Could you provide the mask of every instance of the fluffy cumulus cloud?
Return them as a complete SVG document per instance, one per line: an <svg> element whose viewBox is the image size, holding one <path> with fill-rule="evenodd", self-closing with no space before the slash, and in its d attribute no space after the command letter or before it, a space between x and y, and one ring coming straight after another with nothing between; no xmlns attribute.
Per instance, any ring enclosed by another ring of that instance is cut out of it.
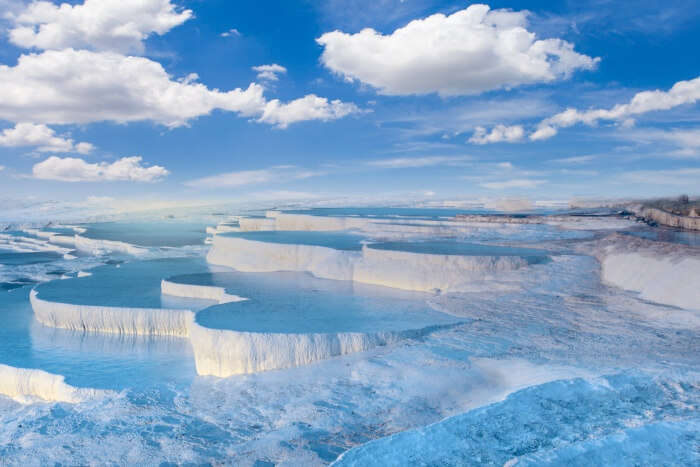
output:
<svg viewBox="0 0 700 467"><path fill-rule="evenodd" d="M557 133L557 128L564 128L579 124L594 125L603 120L612 121L631 122L634 117L651 111L668 110L684 104L693 104L700 100L700 77L690 80L677 82L667 91L658 90L638 92L628 103L616 105L609 109L593 109L582 111L573 108L569 108L541 122L535 132L530 135L530 139L535 140L546 139L553 136Z"/></svg>
<svg viewBox="0 0 700 467"><path fill-rule="evenodd" d="M360 111L355 105L332 101L312 95L287 103L274 100L268 102L263 95L263 87L253 82L248 88L223 91L212 89L196 81L196 74L180 80L172 78L159 63L143 57L126 56L111 52L65 49L21 56L15 66L0 65L0 119L17 122L26 121L48 124L87 123L101 121L129 122L149 120L171 127L183 126L190 120L218 110L233 112L283 127L295 122L315 119L330 120Z"/></svg>
<svg viewBox="0 0 700 467"><path fill-rule="evenodd" d="M268 81L276 81L279 79L278 74L284 74L288 71L286 68L280 65L276 64L268 64L266 65L255 66L251 68L258 73L257 76L258 79Z"/></svg>
<svg viewBox="0 0 700 467"><path fill-rule="evenodd" d="M489 132L485 127L476 127L473 135L468 141L475 144L483 144L504 142L511 143L517 142L523 139L525 132L522 126L517 125L511 126L497 125Z"/></svg>
<svg viewBox="0 0 700 467"><path fill-rule="evenodd" d="M438 93L443 96L479 94L486 91L534 83L548 82L565 77L577 70L594 68L598 60L576 52L571 43L555 38L538 40L535 34L527 30L527 11L490 10L487 5L475 4L450 15L436 14L423 19L415 20L387 36L369 28L355 34L334 31L324 34L316 40L324 47L322 62L326 67L352 81L357 80L375 87L381 94L400 95Z"/></svg>
<svg viewBox="0 0 700 467"><path fill-rule="evenodd" d="M325 172L322 172L299 168L295 166L275 166L266 169L235 171L197 179L185 183L185 185L194 188L212 189L221 188L233 188L250 185L269 183L278 183L309 178L316 176L323 175Z"/></svg>
<svg viewBox="0 0 700 467"><path fill-rule="evenodd" d="M63 158L52 156L44 161L34 165L33 170L34 178L46 180L54 180L70 182L128 181L145 182L152 182L160 180L170 173L163 167L155 165L148 167L144 167L141 162L143 158L136 156L122 158L112 163L101 162L95 163L89 163L82 159L69 157Z"/></svg>
<svg viewBox="0 0 700 467"><path fill-rule="evenodd" d="M143 50L143 41L151 34L164 34L173 28L180 25L192 17L192 10L180 10L168 0L85 0L83 4L72 5L67 3L57 4L47 1L35 1L27 5L25 9L8 17L13 24L9 32L10 41L19 47L42 49L82 48L123 52L139 52Z"/></svg>
<svg viewBox="0 0 700 467"><path fill-rule="evenodd" d="M296 122L311 120L316 120L327 121L339 119L349 115L364 112L352 103L346 103L339 100L334 100L330 101L326 98L310 94L298 99L285 103L275 99L270 101L265 104L263 111L257 121L278 126L280 128L285 128L289 125Z"/></svg>
<svg viewBox="0 0 700 467"><path fill-rule="evenodd" d="M9 147L25 147L29 146L36 147L37 152L48 152L61 153L75 152L81 154L87 154L95 148L92 144L85 142L75 143L73 139L68 138L56 135L55 131L45 125L29 123L17 123L15 127L6 129L0 132L0 146Z"/></svg>
<svg viewBox="0 0 700 467"><path fill-rule="evenodd" d="M241 35L240 31L239 30L235 28L232 28L220 34L221 37L228 37L235 36L240 37Z"/></svg>
<svg viewBox="0 0 700 467"><path fill-rule="evenodd" d="M571 107L541 121L529 135L529 139L533 141L546 140L556 135L559 128L565 128L580 124L593 126L602 121L608 121L619 122L622 127L633 126L635 117L653 111L661 111L688 104L694 104L700 100L700 77L690 80L680 81L674 84L668 91L658 90L640 92L634 95L628 103L618 104L609 109L597 108L582 111ZM690 140L694 138L692 132L686 135L680 133L668 137L672 138ZM493 129L492 133L505 126L499 125ZM483 140L484 143L495 142L499 141ZM481 134L486 134L487 130L483 129Z"/></svg>

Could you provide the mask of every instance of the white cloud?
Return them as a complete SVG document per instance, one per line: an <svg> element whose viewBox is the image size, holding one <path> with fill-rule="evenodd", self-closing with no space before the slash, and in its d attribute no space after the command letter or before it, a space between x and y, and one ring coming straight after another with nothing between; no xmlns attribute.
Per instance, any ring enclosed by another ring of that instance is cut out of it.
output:
<svg viewBox="0 0 700 467"><path fill-rule="evenodd" d="M557 134L557 129L549 125L545 124L539 127L536 131L529 135L529 139L533 141L543 140L551 138Z"/></svg>
<svg viewBox="0 0 700 467"><path fill-rule="evenodd" d="M282 201L286 202L293 201L306 201L323 199L327 197L328 195L322 193L285 190L267 190L258 192L246 193L244 196L246 200L263 201L271 202L272 201Z"/></svg>
<svg viewBox="0 0 700 467"><path fill-rule="evenodd" d="M633 171L622 174L622 179L626 182L637 183L641 184L666 185L682 188L689 187L697 189L700 178L700 168L694 167L686 168L663 170Z"/></svg>
<svg viewBox="0 0 700 467"><path fill-rule="evenodd" d="M186 182L184 185L195 188L234 188L249 185L268 183L272 182L277 183L308 178L323 175L324 172L303 169L293 166L275 166L265 169L237 171L225 173L193 180Z"/></svg>
<svg viewBox="0 0 700 467"><path fill-rule="evenodd" d="M220 34L221 37L240 36L239 37L242 35L238 29L234 28L233 28Z"/></svg>
<svg viewBox="0 0 700 467"><path fill-rule="evenodd" d="M261 80L272 81L278 81L278 74L286 74L287 70L286 68L282 66L275 63L276 64L270 64L251 67L254 71L258 72L257 78Z"/></svg>
<svg viewBox="0 0 700 467"><path fill-rule="evenodd" d="M346 103L339 100L334 100L330 101L326 98L310 94L287 103L283 103L276 99L267 102L264 107L262 114L257 121L278 126L280 128L285 128L289 125L296 122L311 120L316 120L327 121L339 119L352 114L364 112L353 103Z"/></svg>
<svg viewBox="0 0 700 467"><path fill-rule="evenodd" d="M700 77L690 80L677 82L667 91L656 90L639 92L627 103L616 105L609 109L592 109L584 111L580 111L574 108L569 108L564 111L542 120L534 131L529 134L528 138L532 141L546 140L556 135L559 128L565 128L580 124L593 126L602 121L615 121L620 127L628 128L634 125L634 117L652 111L668 110L681 105L696 103L700 98ZM491 140L484 137L489 131L482 127L477 127L477 131L470 141L482 144L501 141L496 137ZM498 134L500 129L508 128L498 124L489 135ZM669 138L684 138L680 134ZM687 138L693 138L693 135L686 135Z"/></svg>
<svg viewBox="0 0 700 467"><path fill-rule="evenodd" d="M401 158L382 159L367 162L367 165L376 167L393 169L408 168L416 168L443 165L453 165L473 159L469 156L429 156L425 157Z"/></svg>
<svg viewBox="0 0 700 467"><path fill-rule="evenodd" d="M700 155L700 128L681 129L659 130L646 128L628 132L623 136L636 142L655 143L665 143L678 148L669 152L669 155L680 157L695 157Z"/></svg>
<svg viewBox="0 0 700 467"><path fill-rule="evenodd" d="M700 128L683 130L679 129L658 133L658 137L680 147L674 154L680 156L696 156L700 151Z"/></svg>
<svg viewBox="0 0 700 467"><path fill-rule="evenodd" d="M160 166L145 167L141 165L142 158L137 156L122 158L110 164L105 162L97 163L89 163L79 158L61 158L53 156L33 166L33 178L48 180L55 180L71 182L123 181L152 182L160 180L169 174L168 170Z"/></svg>
<svg viewBox="0 0 700 467"><path fill-rule="evenodd" d="M196 74L174 81L160 64L143 57L125 56L114 53L67 49L19 56L17 66L0 65L0 119L16 122L29 121L48 124L66 124L105 121L125 122L149 120L171 127L183 126L192 119L209 114L216 109L237 113L242 116L256 118L260 121L284 127L291 123L311 119L332 120L360 111L355 105L309 95L288 103L265 99L262 86L252 82L246 90L240 88L229 91L208 88L203 84L196 82Z"/></svg>
<svg viewBox="0 0 700 467"><path fill-rule="evenodd" d="M575 52L571 43L558 39L536 40L535 34L527 30L527 11L491 10L487 5L475 4L448 16L437 14L414 21L386 36L368 27L355 35L335 31L324 34L316 41L324 47L321 59L326 67L352 81L357 80L375 87L381 94L396 95L438 93L443 96L479 94L486 91L534 83L548 82L568 76L577 69L593 69L598 60Z"/></svg>
<svg viewBox="0 0 700 467"><path fill-rule="evenodd" d="M99 196L91 195L86 198L85 204L90 205L112 205L115 201L114 197L104 196Z"/></svg>
<svg viewBox="0 0 700 467"><path fill-rule="evenodd" d="M476 127L473 135L468 141L475 144L483 144L503 142L512 143L521 141L524 135L524 131L523 127L519 125L511 126L497 125L489 132L483 127Z"/></svg>
<svg viewBox="0 0 700 467"><path fill-rule="evenodd" d="M5 167L0 165L0 171L2 171L6 168Z"/></svg>
<svg viewBox="0 0 700 467"><path fill-rule="evenodd" d="M11 147L36 146L38 152L52 152L59 153L76 152L80 154L87 154L95 148L92 144L85 142L75 143L73 139L57 136L54 130L45 125L29 123L17 123L14 128L10 128L3 130L0 134L0 146Z"/></svg>
<svg viewBox="0 0 700 467"><path fill-rule="evenodd" d="M86 0L83 4L71 5L63 2L60 6L48 1L33 1L21 12L8 16L13 25L9 32L10 41L20 47L46 50L51 49L79 48L125 52L141 52L143 48L143 41L151 34L163 35L173 28L182 24L193 16L191 9L179 11L169 0Z"/></svg>
<svg viewBox="0 0 700 467"><path fill-rule="evenodd" d="M511 180L488 182L480 183L479 185L486 188L498 190L502 189L519 188L525 189L534 188L546 182L544 180L526 179L513 179Z"/></svg>
<svg viewBox="0 0 700 467"><path fill-rule="evenodd" d="M616 105L609 109L594 109L582 111L572 108L568 109L542 121L535 132L530 135L530 140L538 140L550 138L557 133L557 128L566 128L577 124L596 125L600 120L615 121L628 128L633 122L632 118L638 115L653 111L666 110L685 104L693 104L700 100L700 77L690 80L677 82L667 91L658 90L638 92L628 103Z"/></svg>
<svg viewBox="0 0 700 467"><path fill-rule="evenodd" d="M594 155L585 155L583 156L576 156L558 159L553 159L549 161L561 164L584 164L594 160L598 157Z"/></svg>

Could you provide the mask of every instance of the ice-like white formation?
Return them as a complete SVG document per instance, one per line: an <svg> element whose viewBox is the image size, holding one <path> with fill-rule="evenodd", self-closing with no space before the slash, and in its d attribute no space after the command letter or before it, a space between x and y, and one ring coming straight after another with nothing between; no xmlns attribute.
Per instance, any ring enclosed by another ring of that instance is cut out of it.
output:
<svg viewBox="0 0 700 467"><path fill-rule="evenodd" d="M198 374L225 377L237 374L248 373L291 367L394 343L402 339L419 336L430 331L433 327L411 330L368 333L350 332L326 333L261 333L205 328L194 321L195 313L187 310L105 307L49 302L38 298L36 290L31 292L30 300L38 321L47 326L71 330L133 335L151 335L189 337L193 348ZM184 297L216 300L221 302L245 300L239 297L227 294L222 287L191 285L162 281L163 293Z"/></svg>
<svg viewBox="0 0 700 467"><path fill-rule="evenodd" d="M321 278L344 280L352 280L354 263L360 256L360 252L343 251L325 247L306 245L295 245L253 241L241 238L216 236L213 241L213 246L207 257L207 261L212 264L231 267L244 272L301 271L307 271Z"/></svg>
<svg viewBox="0 0 700 467"><path fill-rule="evenodd" d="M416 330L393 332L359 333L309 333L301 334L241 332L206 328L195 323L192 329L191 339L195 357L198 374L225 377L240 374L272 370L303 365L333 357L367 350L380 346L391 344L403 339L417 336L426 331Z"/></svg>
<svg viewBox="0 0 700 467"><path fill-rule="evenodd" d="M693 310L700 310L700 249L651 241L626 236L614 235L602 242L597 255L601 264L602 278L612 285L639 293L640 297L646 300Z"/></svg>
<svg viewBox="0 0 700 467"><path fill-rule="evenodd" d="M426 254L374 249L364 246L361 252L338 250L321 246L295 245L254 241L240 238L216 236L206 259L212 264L230 267L243 272L303 271L325 279L346 280L416 291L452 290L475 278L498 272L517 269L527 265L527 260L517 256L469 256Z"/></svg>
<svg viewBox="0 0 700 467"><path fill-rule="evenodd" d="M633 220L609 216L580 216L562 215L517 217L513 216L479 215L461 215L449 220L441 220L398 218L394 219L365 217L339 217L284 213L277 211L267 211L266 217L240 218L240 231L260 231L267 230L290 231L331 231L356 230L368 233L384 234L390 232L405 234L446 235L462 233L468 233L476 228L494 228L511 225L544 224L567 230L607 230L627 228L635 224Z"/></svg>
<svg viewBox="0 0 700 467"><path fill-rule="evenodd" d="M621 230L634 226L636 222L627 218L604 216L553 216L550 218L545 218L545 223L554 226L567 230Z"/></svg>
<svg viewBox="0 0 700 467"><path fill-rule="evenodd" d="M49 242L53 244L66 246L75 247L75 236L55 234L49 237Z"/></svg>
<svg viewBox="0 0 700 467"><path fill-rule="evenodd" d="M471 256L428 254L375 249L365 246L362 251L362 258L354 263L352 280L358 282L415 291L454 290L476 278L483 279L486 275L517 269L528 265L526 258L515 256Z"/></svg>
<svg viewBox="0 0 700 467"><path fill-rule="evenodd" d="M252 217L248 218L240 218L240 229L243 231L252 231L271 230L275 230L276 223L274 218L267 218Z"/></svg>
<svg viewBox="0 0 700 467"><path fill-rule="evenodd" d="M217 235L221 233L232 232L237 232L241 231L241 227L237 226L225 224L219 224L215 227L206 227L206 233L209 235Z"/></svg>
<svg viewBox="0 0 700 467"><path fill-rule="evenodd" d="M172 296L215 301L221 304L225 303L243 301L247 298L227 293L224 287L201 285L196 285L173 282L166 280L161 280L161 293Z"/></svg>
<svg viewBox="0 0 700 467"><path fill-rule="evenodd" d="M48 239L55 234L54 232L44 231L43 231L39 229L34 229L30 228L28 229L24 229L23 232L40 238Z"/></svg>
<svg viewBox="0 0 700 467"><path fill-rule="evenodd" d="M36 317L39 322L47 326L77 331L100 332L119 334L131 334L187 337L194 314L188 310L146 308L106 307L52 302L44 300L38 297L38 293L34 289L30 296L30 301Z"/></svg>
<svg viewBox="0 0 700 467"><path fill-rule="evenodd" d="M647 253L632 253L612 254L605 257L602 262L602 275L607 282L622 288L638 292L641 298L659 303L690 309L700 310L700 258L669 258L651 255Z"/></svg>
<svg viewBox="0 0 700 467"><path fill-rule="evenodd" d="M23 236L4 234L0 233L0 249L12 251L20 253L35 252L53 252L64 255L73 250L52 244L51 244L49 240L42 238L35 238Z"/></svg>
<svg viewBox="0 0 700 467"><path fill-rule="evenodd" d="M274 216L276 230L297 230L332 231L356 229L361 228L373 220L370 219L355 217L332 217L316 216L301 214L291 214L279 213Z"/></svg>
<svg viewBox="0 0 700 467"><path fill-rule="evenodd" d="M137 256L143 255L147 253L148 249L130 244L125 242L117 241L94 239L89 238L79 235L75 235L74 240L74 244L76 249L96 255L112 252L119 252Z"/></svg>
<svg viewBox="0 0 700 467"><path fill-rule="evenodd" d="M700 310L700 257L691 258L666 257L647 252L633 252L605 255L601 262L603 279L613 285L629 290L639 292L641 298L659 303L695 310Z"/></svg>
<svg viewBox="0 0 700 467"><path fill-rule="evenodd" d="M84 388L77 388L65 383L63 376L49 373L41 370L17 368L0 364L0 394L11 398L21 403L30 403L38 399L50 402L60 402L77 403L103 395L106 391Z"/></svg>
<svg viewBox="0 0 700 467"><path fill-rule="evenodd" d="M66 254L75 249L81 251L96 255L105 253L118 252L138 256L148 253L148 249L124 242L88 238L78 234L71 236L33 229L24 229L25 232L38 238L0 234L0 247L7 247L20 252L43 251L53 251L62 254Z"/></svg>

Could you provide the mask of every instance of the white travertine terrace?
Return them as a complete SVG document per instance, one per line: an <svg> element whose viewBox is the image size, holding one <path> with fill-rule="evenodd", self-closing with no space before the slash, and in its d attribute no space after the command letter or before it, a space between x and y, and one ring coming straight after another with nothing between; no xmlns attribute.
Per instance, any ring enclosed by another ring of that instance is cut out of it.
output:
<svg viewBox="0 0 700 467"><path fill-rule="evenodd" d="M353 230L371 233L379 233L383 234L391 232L401 235L417 234L434 235L467 234L475 229L515 226L526 224L544 224L568 230L604 230L621 229L634 225L634 221L628 219L590 216L573 216L569 215L516 217L489 215L461 215L451 219L418 219L398 218L392 219L368 217L340 217L285 213L277 211L268 211L265 217L240 218L240 231L334 231Z"/></svg>
<svg viewBox="0 0 700 467"><path fill-rule="evenodd" d="M206 260L212 264L230 267L243 272L300 271L308 272L319 278L351 281L415 291L444 291L457 288L477 275L481 278L488 274L517 269L528 264L526 259L518 256L466 256L416 253L374 249L364 246L361 252L338 250L322 246L296 245L254 241L240 238L216 236Z"/></svg>
<svg viewBox="0 0 700 467"><path fill-rule="evenodd" d="M414 253L410 252L374 249L364 245L361 259L354 264L352 279L357 282L415 291L446 291L458 289L463 284L475 278L482 279L486 276L500 272L514 270L529 265L525 258L517 256L468 256Z"/></svg>
<svg viewBox="0 0 700 467"><path fill-rule="evenodd" d="M613 235L601 241L596 254L601 264L601 275L603 280L612 285L628 290L638 292L640 297L646 300L692 310L700 310L700 251L696 248L667 243L649 241L628 236Z"/></svg>
<svg viewBox="0 0 700 467"><path fill-rule="evenodd" d="M243 301L247 299L245 298L227 293L225 287L186 284L165 280L161 280L161 293L168 295L178 297L190 298L215 301L220 304L225 303Z"/></svg>
<svg viewBox="0 0 700 467"><path fill-rule="evenodd" d="M192 329L191 338L198 374L222 377L298 366L337 356L364 351L380 346L389 345L409 337L418 337L429 329L391 332L361 333L262 333L212 329L196 325Z"/></svg>
<svg viewBox="0 0 700 467"><path fill-rule="evenodd" d="M77 403L94 398L110 392L106 391L86 388L77 388L66 384L63 376L50 373L36 369L17 368L0 363L0 394L11 398L20 403L31 403L37 398L47 402L58 402Z"/></svg>
<svg viewBox="0 0 700 467"><path fill-rule="evenodd" d="M186 310L151 308L135 308L83 305L47 301L38 297L37 290L33 290L29 298L36 317L39 322L47 326L75 331L162 336L188 337L191 323L194 315L193 311Z"/></svg>
<svg viewBox="0 0 700 467"><path fill-rule="evenodd" d="M321 278L341 280L352 280L353 264L361 257L360 252L339 250L320 246L286 244L252 241L240 238L218 236L213 239L213 245L207 257L207 261L211 264L230 267L243 272L302 271L307 271Z"/></svg>
<svg viewBox="0 0 700 467"><path fill-rule="evenodd" d="M430 326L422 328L397 331L317 333L282 333L248 332L207 328L196 322L196 314L189 310L89 306L52 302L41 299L36 291L32 291L30 300L38 321L47 326L71 330L131 335L173 336L189 338L191 342L198 374L222 377L292 367L346 354L368 350L380 346L393 344L403 339L424 335L435 328ZM165 280L161 282L162 293L183 297L212 300L222 303L245 300L237 296L227 294L222 287L185 284Z"/></svg>

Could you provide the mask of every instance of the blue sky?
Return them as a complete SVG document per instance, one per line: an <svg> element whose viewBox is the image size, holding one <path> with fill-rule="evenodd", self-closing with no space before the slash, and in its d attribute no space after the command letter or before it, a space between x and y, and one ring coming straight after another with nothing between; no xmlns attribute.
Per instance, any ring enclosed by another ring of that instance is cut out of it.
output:
<svg viewBox="0 0 700 467"><path fill-rule="evenodd" d="M58 7L58 3L0 0L0 167L0 198L105 202L123 200L264 200L349 198L358 200L461 199L512 197L536 199L559 199L697 194L700 177L700 53L700 14L695 1L635 1L491 2L487 6L461 1L403 0L250 1L82 0Z"/></svg>

